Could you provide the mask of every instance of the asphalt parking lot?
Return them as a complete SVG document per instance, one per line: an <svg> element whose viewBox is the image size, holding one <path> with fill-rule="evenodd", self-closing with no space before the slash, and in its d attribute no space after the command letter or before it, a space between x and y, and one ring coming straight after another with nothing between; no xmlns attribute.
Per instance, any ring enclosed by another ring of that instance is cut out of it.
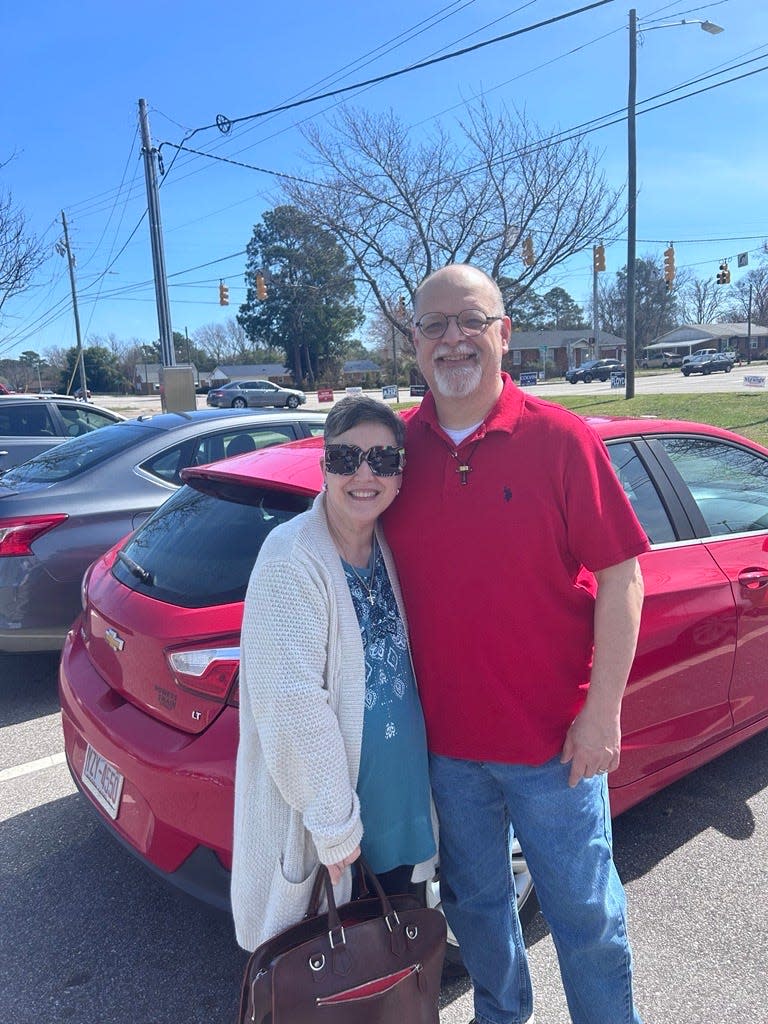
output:
<svg viewBox="0 0 768 1024"><path fill-rule="evenodd" d="M63 763L55 684L56 657L0 655L0 898L3 925L0 931L0 1023L35 1024L42 1020L95 1024L202 1024L234 1021L239 979L246 957L236 946L229 920L177 896L142 868L108 836L75 788ZM623 815L615 823L616 860L627 885L631 932L634 943L638 1002L647 1024L764 1024L768 1019L768 929L764 923L768 885L768 736L765 732ZM539 1024L567 1024L569 1019L561 992L553 946L542 918L536 918L527 933ZM471 996L465 979L445 979L441 1013L442 1024L465 1024L472 1016Z"/></svg>

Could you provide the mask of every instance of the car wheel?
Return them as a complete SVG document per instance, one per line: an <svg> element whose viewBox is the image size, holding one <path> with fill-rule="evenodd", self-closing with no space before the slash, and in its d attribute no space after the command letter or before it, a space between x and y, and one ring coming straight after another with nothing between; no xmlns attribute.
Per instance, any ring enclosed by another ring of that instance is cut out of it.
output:
<svg viewBox="0 0 768 1024"><path fill-rule="evenodd" d="M730 365L726 365L724 368L726 373L730 373L732 368L732 366Z"/></svg>
<svg viewBox="0 0 768 1024"><path fill-rule="evenodd" d="M569 382L573 385L577 384L577 380L572 378Z"/></svg>
<svg viewBox="0 0 768 1024"><path fill-rule="evenodd" d="M297 408L299 404L299 400L298 396L292 395L287 398L286 403L287 407L293 410Z"/></svg>
<svg viewBox="0 0 768 1024"><path fill-rule="evenodd" d="M583 379L585 384L589 384L591 383L593 379L591 374L587 373L588 374L585 374Z"/></svg>
<svg viewBox="0 0 768 1024"><path fill-rule="evenodd" d="M532 879L518 841L514 839L513 843L512 856L512 869L517 899L517 907L521 925L524 929L529 924L539 909ZM449 926L447 935L446 964L454 969L454 974L459 970L463 971L464 967L458 943ZM425 899L427 906L442 910L438 880L426 883Z"/></svg>
<svg viewBox="0 0 768 1024"><path fill-rule="evenodd" d="M241 397L236 397L232 402L232 408L238 408L243 409L247 407L247 403L245 399Z"/></svg>
<svg viewBox="0 0 768 1024"><path fill-rule="evenodd" d="M712 374L711 373L711 368L707 367L706 366L703 370L703 374L706 375Z"/></svg>
<svg viewBox="0 0 768 1024"><path fill-rule="evenodd" d="M690 371L686 369L681 370L683 374L686 378L690 375Z"/></svg>

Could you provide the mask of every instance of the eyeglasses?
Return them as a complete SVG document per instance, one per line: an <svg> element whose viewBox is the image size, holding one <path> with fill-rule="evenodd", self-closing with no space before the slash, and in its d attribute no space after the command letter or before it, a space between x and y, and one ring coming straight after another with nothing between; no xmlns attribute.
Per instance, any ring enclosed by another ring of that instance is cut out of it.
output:
<svg viewBox="0 0 768 1024"><path fill-rule="evenodd" d="M503 319L503 316L488 316L482 310L474 309L466 309L455 315L449 315L436 312L425 314L414 324L426 338L432 340L438 340L443 337L448 328L450 319L455 319L458 327L462 334L469 337L477 336L483 333L492 322Z"/></svg>
<svg viewBox="0 0 768 1024"><path fill-rule="evenodd" d="M364 451L358 446L346 444L327 444L325 448L325 469L333 475L353 476L365 460L374 475L382 477L388 477L400 474L405 466L405 448L394 446L375 446Z"/></svg>

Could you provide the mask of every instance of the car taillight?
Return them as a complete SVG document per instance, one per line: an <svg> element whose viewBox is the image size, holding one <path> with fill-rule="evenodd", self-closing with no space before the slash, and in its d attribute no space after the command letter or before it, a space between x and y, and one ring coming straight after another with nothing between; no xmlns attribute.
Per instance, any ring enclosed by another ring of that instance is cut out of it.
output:
<svg viewBox="0 0 768 1024"><path fill-rule="evenodd" d="M211 700L236 706L239 702L238 677L240 662L240 646L222 647L177 650L166 652L167 659L175 682L186 691L201 695Z"/></svg>
<svg viewBox="0 0 768 1024"><path fill-rule="evenodd" d="M67 520L68 516L64 514L50 514L34 516L0 519L0 557L6 557L28 555L32 554L31 544L45 533Z"/></svg>

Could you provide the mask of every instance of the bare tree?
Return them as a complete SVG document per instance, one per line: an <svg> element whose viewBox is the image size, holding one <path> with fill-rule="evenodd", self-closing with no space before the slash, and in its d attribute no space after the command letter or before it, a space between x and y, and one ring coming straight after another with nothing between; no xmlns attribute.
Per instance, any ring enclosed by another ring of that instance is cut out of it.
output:
<svg viewBox="0 0 768 1024"><path fill-rule="evenodd" d="M29 231L24 213L15 205L10 192L1 192L0 197L0 311L8 299L24 290L28 285L32 277L48 256L48 252L41 242Z"/></svg>
<svg viewBox="0 0 768 1024"><path fill-rule="evenodd" d="M721 289L727 293L727 307L720 319L729 322L746 322L751 307L751 323L763 326L768 326L768 261L746 273L733 288Z"/></svg>
<svg viewBox="0 0 768 1024"><path fill-rule="evenodd" d="M509 298L514 302L552 269L611 231L622 215L618 194L610 191L591 151L579 139L557 143L518 113L493 113L482 103L471 110L454 140L438 125L430 139L417 143L394 114L376 115L347 108L323 130L315 124L306 130L317 172L315 184L292 180L283 186L292 202L337 235L388 320L396 322L396 312L387 298L395 293L412 297L417 284L427 273L452 262L473 262L496 278L507 277ZM533 259L522 263L524 241L530 237Z"/></svg>
<svg viewBox="0 0 768 1024"><path fill-rule="evenodd" d="M691 324L701 324L712 323L719 319L724 302L723 290L714 280L694 278L684 284L678 291L679 307L683 322Z"/></svg>

